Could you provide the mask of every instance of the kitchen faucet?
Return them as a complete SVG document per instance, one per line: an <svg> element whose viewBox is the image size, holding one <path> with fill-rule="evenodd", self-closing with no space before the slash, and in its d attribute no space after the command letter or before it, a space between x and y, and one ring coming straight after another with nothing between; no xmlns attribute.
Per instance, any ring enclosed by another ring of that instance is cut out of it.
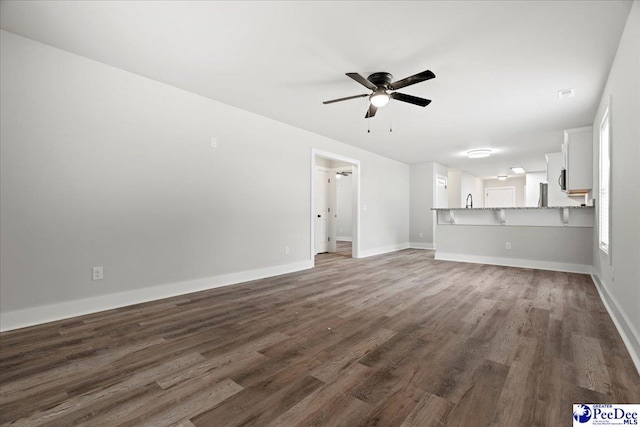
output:
<svg viewBox="0 0 640 427"><path fill-rule="evenodd" d="M473 208L473 198L471 193L469 193L466 199L466 204L465 208Z"/></svg>

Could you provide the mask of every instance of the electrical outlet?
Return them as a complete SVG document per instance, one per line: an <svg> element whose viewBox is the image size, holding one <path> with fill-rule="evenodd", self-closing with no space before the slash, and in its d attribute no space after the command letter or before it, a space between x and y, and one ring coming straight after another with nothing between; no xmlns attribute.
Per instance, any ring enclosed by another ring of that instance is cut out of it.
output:
<svg viewBox="0 0 640 427"><path fill-rule="evenodd" d="M511 250L511 242L506 242L505 247L507 250Z"/></svg>
<svg viewBox="0 0 640 427"><path fill-rule="evenodd" d="M289 246L285 246L285 255L286 255L290 254L290 250Z"/></svg>
<svg viewBox="0 0 640 427"><path fill-rule="evenodd" d="M101 280L104 278L103 267L101 266L97 267L93 267L92 272L92 281Z"/></svg>
<svg viewBox="0 0 640 427"><path fill-rule="evenodd" d="M218 145L217 138L213 137L211 139L211 148L218 148Z"/></svg>
<svg viewBox="0 0 640 427"><path fill-rule="evenodd" d="M423 233L421 233L423 232L419 233L419 238L422 239L423 237Z"/></svg>

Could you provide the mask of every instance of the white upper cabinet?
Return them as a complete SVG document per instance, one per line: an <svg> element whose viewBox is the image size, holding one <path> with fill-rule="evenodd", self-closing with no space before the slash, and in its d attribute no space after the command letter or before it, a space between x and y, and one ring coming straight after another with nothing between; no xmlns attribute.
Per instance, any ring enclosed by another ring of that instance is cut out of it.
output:
<svg viewBox="0 0 640 427"><path fill-rule="evenodd" d="M593 186L592 184L593 136L592 126L564 130L564 143L562 148L564 168L566 169L566 192L569 194L583 194L589 192Z"/></svg>

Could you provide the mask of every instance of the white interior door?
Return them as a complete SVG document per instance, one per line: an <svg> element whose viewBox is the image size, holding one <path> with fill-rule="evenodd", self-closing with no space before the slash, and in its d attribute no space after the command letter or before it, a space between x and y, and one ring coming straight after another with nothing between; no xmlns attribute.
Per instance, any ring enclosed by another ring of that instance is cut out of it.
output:
<svg viewBox="0 0 640 427"><path fill-rule="evenodd" d="M515 207L515 187L500 187L498 188L485 188L485 207Z"/></svg>
<svg viewBox="0 0 640 427"><path fill-rule="evenodd" d="M327 252L331 253L335 253L337 249L336 242L337 226L336 228L337 218L336 210L337 202L337 182L334 168L329 171L328 198L327 216L328 222L328 241Z"/></svg>
<svg viewBox="0 0 640 427"><path fill-rule="evenodd" d="M330 173L327 169L316 168L315 191L315 198L314 203L315 207L314 242L315 242L314 249L315 254L320 253L328 252L329 230L329 211L329 197Z"/></svg>
<svg viewBox="0 0 640 427"><path fill-rule="evenodd" d="M352 241L353 216L352 177L350 174L345 176L336 176L336 202L335 206L336 222L336 235L337 240L348 241Z"/></svg>
<svg viewBox="0 0 640 427"><path fill-rule="evenodd" d="M436 208L447 208L447 179L443 177L439 176L436 179Z"/></svg>

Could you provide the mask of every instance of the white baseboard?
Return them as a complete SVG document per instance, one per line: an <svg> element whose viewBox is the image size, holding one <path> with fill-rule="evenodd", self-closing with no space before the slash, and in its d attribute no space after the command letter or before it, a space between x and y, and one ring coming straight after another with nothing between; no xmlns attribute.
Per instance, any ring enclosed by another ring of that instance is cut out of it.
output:
<svg viewBox="0 0 640 427"><path fill-rule="evenodd" d="M608 290L606 286L596 274L590 274L603 303L614 323L630 355L639 374L640 374L640 335L628 318L624 311L620 309L620 306L615 298Z"/></svg>
<svg viewBox="0 0 640 427"><path fill-rule="evenodd" d="M410 242L410 248L413 249L418 249L435 250L436 248L434 243L418 242Z"/></svg>
<svg viewBox="0 0 640 427"><path fill-rule="evenodd" d="M565 272L587 274L591 274L593 270L591 265L587 265L534 260L511 258L493 257L472 255L451 253L445 253L436 251L434 258L438 260L463 262L474 263L505 266Z"/></svg>
<svg viewBox="0 0 640 427"><path fill-rule="evenodd" d="M397 244L380 247L366 250L361 250L359 253L358 258L364 258L368 257L397 251L409 248L409 243L400 243L402 244Z"/></svg>
<svg viewBox="0 0 640 427"><path fill-rule="evenodd" d="M77 300L30 308L22 310L0 313L0 331L6 331L36 325L131 305L216 288L308 269L313 267L313 260L306 260L297 262L236 273L161 285Z"/></svg>
<svg viewBox="0 0 640 427"><path fill-rule="evenodd" d="M348 236L336 236L336 241L341 241L352 242L352 237Z"/></svg>

